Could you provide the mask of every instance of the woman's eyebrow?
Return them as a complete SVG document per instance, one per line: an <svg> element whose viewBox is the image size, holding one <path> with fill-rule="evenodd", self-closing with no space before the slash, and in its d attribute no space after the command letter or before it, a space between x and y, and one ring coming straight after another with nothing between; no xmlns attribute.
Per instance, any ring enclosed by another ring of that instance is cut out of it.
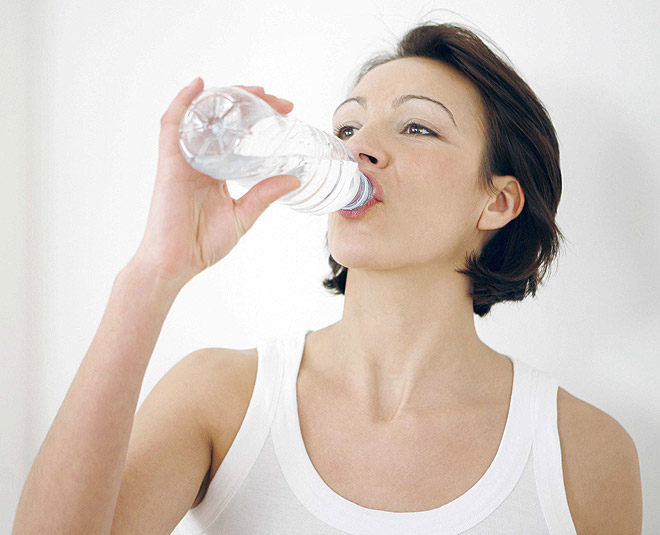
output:
<svg viewBox="0 0 660 535"><path fill-rule="evenodd" d="M451 111L441 102L426 96L420 95L406 94L397 98L393 101L392 106L395 109L405 102L414 99L418 99L428 101L436 104L442 107L449 116L458 130L458 127ZM348 102L355 101L366 109L367 105L366 98L358 96L349 98L342 102L334 111L333 116L334 117L339 109L341 107Z"/></svg>

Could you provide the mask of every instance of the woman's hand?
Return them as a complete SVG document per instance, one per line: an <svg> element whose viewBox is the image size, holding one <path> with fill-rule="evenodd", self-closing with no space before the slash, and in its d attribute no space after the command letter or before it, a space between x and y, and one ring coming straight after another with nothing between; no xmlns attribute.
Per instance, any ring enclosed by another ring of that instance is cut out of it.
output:
<svg viewBox="0 0 660 535"><path fill-rule="evenodd" d="M187 87L181 90L162 117L156 180L145 233L140 245L131 262L155 271L159 276L169 281L176 281L182 286L200 272L225 257L271 203L300 185L298 178L293 175L281 175L270 177L255 185L238 200L231 198L225 180L217 180L201 173L190 166L180 151L178 127L183 114L192 101L203 89L203 81L198 78ZM238 86L263 99L279 113L289 113L294 106L291 102L265 93L263 87Z"/></svg>

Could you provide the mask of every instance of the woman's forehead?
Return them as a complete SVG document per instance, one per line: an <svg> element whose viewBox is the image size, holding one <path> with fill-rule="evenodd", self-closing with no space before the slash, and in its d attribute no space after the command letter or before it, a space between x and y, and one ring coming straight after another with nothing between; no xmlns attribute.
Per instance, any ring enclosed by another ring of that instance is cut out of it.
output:
<svg viewBox="0 0 660 535"><path fill-rule="evenodd" d="M407 91L411 92L424 90L430 93L439 93L435 96L444 96L440 94L455 91L463 92L467 89L476 93L477 91L467 79L451 66L442 62L428 58L416 57L412 58L401 58L376 66L364 75L351 93L356 94L360 91L389 90L393 92Z"/></svg>
<svg viewBox="0 0 660 535"><path fill-rule="evenodd" d="M414 57L410 58L400 58L375 67L366 74L349 94L347 99L359 98L345 105L347 110L351 106L368 106L373 102L372 106L388 108L404 95L421 95L440 102L450 110L456 124L481 122L484 112L479 91L470 81L450 65L429 58ZM409 99L409 102L422 102L418 99ZM337 116L342 112L337 108ZM431 108L435 104L428 104Z"/></svg>

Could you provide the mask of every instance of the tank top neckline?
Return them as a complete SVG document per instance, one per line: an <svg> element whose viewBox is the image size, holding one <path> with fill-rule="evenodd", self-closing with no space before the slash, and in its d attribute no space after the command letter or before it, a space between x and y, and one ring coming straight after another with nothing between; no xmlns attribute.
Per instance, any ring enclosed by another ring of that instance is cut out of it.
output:
<svg viewBox="0 0 660 535"><path fill-rule="evenodd" d="M507 356L513 363L513 383L505 427L496 455L484 474L470 489L456 499L431 510L408 512L398 512L367 508L340 496L324 482L309 458L302 436L298 411L297 382L306 336L312 329L278 340L280 356L284 361L281 388L271 432L274 447L284 476L294 494L309 511L328 525L347 533L374 533L393 535L403 532L436 533L440 526L445 535L457 535L473 527L492 513L512 491L522 474L530 454L532 445L531 396L532 368L520 360Z"/></svg>

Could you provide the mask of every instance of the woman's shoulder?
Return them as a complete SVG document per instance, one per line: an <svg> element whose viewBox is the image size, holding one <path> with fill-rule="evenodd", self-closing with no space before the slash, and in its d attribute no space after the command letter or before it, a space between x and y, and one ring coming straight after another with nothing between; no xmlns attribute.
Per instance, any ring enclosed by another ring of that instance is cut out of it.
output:
<svg viewBox="0 0 660 535"><path fill-rule="evenodd" d="M226 453L240 427L246 413L256 381L257 367L257 349L234 349L209 347L195 351L187 356L185 360L190 360L189 366L195 367L195 373L188 376L196 383L190 386L197 391L201 416L212 435L215 457L222 452Z"/></svg>
<svg viewBox="0 0 660 535"><path fill-rule="evenodd" d="M210 405L217 410L218 406L214 401L215 396L222 399L215 399L224 407L238 406L246 409L256 380L257 368L257 349L202 348L189 356L197 360L200 373L201 386L206 389L205 393Z"/></svg>
<svg viewBox="0 0 660 535"><path fill-rule="evenodd" d="M177 384L176 388L187 396L194 398L196 405L202 409L207 407L215 411L222 411L222 407L230 407L235 404L242 405L242 400L247 395L248 401L256 378L257 364L257 350L253 349L202 348L188 354L174 365L166 376L172 376Z"/></svg>
<svg viewBox="0 0 660 535"><path fill-rule="evenodd" d="M622 425L612 416L559 387L557 399L558 422L565 486L570 509L578 534L598 533L602 535L613 534L641 534L642 507L640 473L637 450L632 438Z"/></svg>
<svg viewBox="0 0 660 535"><path fill-rule="evenodd" d="M257 355L257 348L245 349L236 349L212 347L207 347L195 351L185 358L195 359L201 367L207 368L209 372L222 374L224 376L243 373L252 369L256 375Z"/></svg>
<svg viewBox="0 0 660 535"><path fill-rule="evenodd" d="M246 415L256 381L257 367L257 349L202 348L192 353L185 358L191 361L189 365L195 367L195 387L201 400L199 415L210 434L212 445L212 456L208 474L201 486L193 507L202 501L210 483L234 440Z"/></svg>

